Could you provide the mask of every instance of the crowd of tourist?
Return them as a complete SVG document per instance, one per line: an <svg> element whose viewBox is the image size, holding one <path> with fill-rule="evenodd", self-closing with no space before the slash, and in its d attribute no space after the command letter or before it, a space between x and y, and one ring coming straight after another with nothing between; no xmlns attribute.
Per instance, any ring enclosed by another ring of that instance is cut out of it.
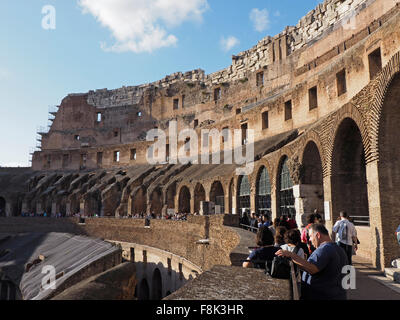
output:
<svg viewBox="0 0 400 320"><path fill-rule="evenodd" d="M130 214L126 217L130 218L137 219L158 220L163 220L182 221L186 221L189 214L187 213L178 213L161 215L159 214L155 214L154 212L150 214L141 213L133 214L135 215Z"/></svg>
<svg viewBox="0 0 400 320"><path fill-rule="evenodd" d="M54 214L50 214L45 211L43 212L38 213L34 212L22 212L21 215L23 217L35 217L52 218L63 218L68 216L59 212L59 213ZM68 217L72 217L77 216L77 214L75 215L71 215Z"/></svg>
<svg viewBox="0 0 400 320"><path fill-rule="evenodd" d="M334 225L332 234L330 235L324 224L322 216L315 210L307 219L307 225L300 230L292 218L285 216L275 219L273 224L268 223L269 219L261 217L262 224L258 224L256 240L257 247L252 250L248 258L242 265L246 268L253 267L270 269L275 257L283 257L290 258L297 267L296 269L302 271L301 280L301 298L305 300L313 300L326 299L341 300L346 299L346 292L342 285L342 279L344 275L342 271L344 266L352 264L352 257L355 253L359 243L355 226L350 220L346 212L340 212L340 216ZM260 218L252 214L249 219L249 225L254 224L254 219ZM400 232L400 228L395 232Z"/></svg>

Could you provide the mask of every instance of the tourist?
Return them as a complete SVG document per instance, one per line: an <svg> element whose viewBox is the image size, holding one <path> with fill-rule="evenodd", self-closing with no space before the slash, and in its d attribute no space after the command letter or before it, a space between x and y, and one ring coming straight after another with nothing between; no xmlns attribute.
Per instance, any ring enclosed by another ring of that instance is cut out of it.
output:
<svg viewBox="0 0 400 320"><path fill-rule="evenodd" d="M300 246L301 243L300 234L299 230L293 229L291 229L286 232L284 236L285 244L281 245L281 249L287 251L294 252L297 247L297 253L301 258L305 259L305 255L304 251Z"/></svg>
<svg viewBox="0 0 400 320"><path fill-rule="evenodd" d="M275 254L279 248L274 247L274 238L269 228L262 227L257 231L256 242L258 248L252 251L247 260L243 264L243 268L250 268L252 267L264 269L266 262L272 263L273 257L274 259Z"/></svg>
<svg viewBox="0 0 400 320"><path fill-rule="evenodd" d="M289 251L281 250L276 253L276 255L291 258L294 263L301 269L305 271L302 277L301 299L306 300L347 300L346 292L342 285L342 281L344 274L342 273L343 267L347 265L347 258L345 252L335 243L330 238L328 230L321 224L313 224L310 228L310 238L313 245L317 249L313 252L308 261Z"/></svg>
<svg viewBox="0 0 400 320"><path fill-rule="evenodd" d="M290 227L288 221L287 223L288 219L287 215L282 215L281 220L280 218L279 226L284 227L288 230L290 229Z"/></svg>
<svg viewBox="0 0 400 320"><path fill-rule="evenodd" d="M295 219L293 215L292 215L288 218L287 222L289 227L289 231L291 229L297 229L298 227Z"/></svg>
<svg viewBox="0 0 400 320"><path fill-rule="evenodd" d="M397 240L399 245L400 245L400 225L399 225L396 231Z"/></svg>
<svg viewBox="0 0 400 320"><path fill-rule="evenodd" d="M287 228L280 226L276 228L275 241L275 247L279 247L279 249L282 245L286 244L285 239L285 234L288 230Z"/></svg>
<svg viewBox="0 0 400 320"><path fill-rule="evenodd" d="M252 231L254 231L257 227L258 222L256 216L254 212L252 212L250 218L250 226Z"/></svg>
<svg viewBox="0 0 400 320"><path fill-rule="evenodd" d="M263 226L267 227L271 226L271 222L269 217L268 214L265 214L261 217L263 217Z"/></svg>
<svg viewBox="0 0 400 320"><path fill-rule="evenodd" d="M308 254L312 254L312 253L315 249L316 248L312 245L309 234L309 231L312 225L314 224L316 216L314 212L307 217L307 225L303 230L301 236L301 241L307 245L308 247Z"/></svg>
<svg viewBox="0 0 400 320"><path fill-rule="evenodd" d="M275 238L276 231L277 226L278 227L280 222L280 218L275 218L273 223L274 224L269 227L269 228Z"/></svg>
<svg viewBox="0 0 400 320"><path fill-rule="evenodd" d="M332 230L333 232L332 239L335 239L336 234L336 241L341 248L343 248L347 256L349 264L352 265L353 245L357 251L357 234L356 229L353 223L348 220L348 214L343 210L340 214L340 220L336 222Z"/></svg>
<svg viewBox="0 0 400 320"><path fill-rule="evenodd" d="M263 226L263 220L261 215L258 215L257 218L257 227L260 228Z"/></svg>

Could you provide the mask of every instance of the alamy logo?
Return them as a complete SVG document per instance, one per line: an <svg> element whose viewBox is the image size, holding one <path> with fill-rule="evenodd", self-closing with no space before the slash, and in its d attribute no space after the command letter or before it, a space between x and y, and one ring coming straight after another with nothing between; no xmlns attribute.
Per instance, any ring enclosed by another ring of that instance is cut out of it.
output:
<svg viewBox="0 0 400 320"><path fill-rule="evenodd" d="M45 30L55 30L56 28L56 10L54 6L50 5L47 5L42 8L42 14L44 15L42 19L42 28Z"/></svg>
<svg viewBox="0 0 400 320"><path fill-rule="evenodd" d="M240 129L233 130L233 136L228 128L221 131L214 129L202 129L200 139L197 133L194 129L184 129L178 133L177 124L176 120L169 123L168 145L167 142L167 135L163 130L157 129L152 129L147 133L146 140L155 143L148 148L146 156L148 163L152 165L163 164L167 163L172 164L210 164L211 157L211 164L221 164L221 144L223 144L223 164L235 164L239 166L236 170L236 175L248 175L252 173L254 168L254 130L248 129L244 130ZM179 143L181 145L178 150ZM201 143L199 149L199 142Z"/></svg>
<svg viewBox="0 0 400 320"><path fill-rule="evenodd" d="M46 275L42 278L42 286L43 290L55 290L56 288L56 271L55 267L50 265L47 265L42 268L42 272L41 273Z"/></svg>

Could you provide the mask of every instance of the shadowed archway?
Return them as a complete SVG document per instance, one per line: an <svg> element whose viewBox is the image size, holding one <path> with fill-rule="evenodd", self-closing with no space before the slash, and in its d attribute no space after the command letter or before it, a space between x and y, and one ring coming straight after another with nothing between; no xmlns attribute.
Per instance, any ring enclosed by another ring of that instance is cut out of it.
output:
<svg viewBox="0 0 400 320"><path fill-rule="evenodd" d="M360 224L369 225L369 215L366 170L365 156L361 133L356 123L351 118L347 118L342 121L336 133L333 150L332 163L332 217L334 222L338 217L341 210L346 211L350 216L354 217L356 224Z"/></svg>
<svg viewBox="0 0 400 320"><path fill-rule="evenodd" d="M215 203L216 206L220 206L221 210L220 214L221 213L225 213L225 196L222 184L218 181L216 181L212 184L210 192L210 201Z"/></svg>
<svg viewBox="0 0 400 320"><path fill-rule="evenodd" d="M206 200L206 195L204 187L199 183L198 183L195 188L194 193L194 212L200 213L200 204L201 202Z"/></svg>
<svg viewBox="0 0 400 320"><path fill-rule="evenodd" d="M179 195L179 212L182 213L190 213L190 203L191 197L190 190L185 186L181 188Z"/></svg>

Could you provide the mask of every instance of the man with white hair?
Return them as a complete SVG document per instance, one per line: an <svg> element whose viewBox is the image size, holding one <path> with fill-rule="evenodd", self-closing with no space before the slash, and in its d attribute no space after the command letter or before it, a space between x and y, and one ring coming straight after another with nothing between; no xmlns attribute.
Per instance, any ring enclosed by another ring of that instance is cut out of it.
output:
<svg viewBox="0 0 400 320"><path fill-rule="evenodd" d="M346 290L342 287L343 273L343 267L347 265L347 258L345 252L335 243L330 238L328 230L321 224L313 224L309 230L311 242L316 249L311 255L308 260L303 259L293 252L282 250L278 251L275 255L291 258L294 263L301 269L305 271L302 277L302 300L347 300Z"/></svg>

